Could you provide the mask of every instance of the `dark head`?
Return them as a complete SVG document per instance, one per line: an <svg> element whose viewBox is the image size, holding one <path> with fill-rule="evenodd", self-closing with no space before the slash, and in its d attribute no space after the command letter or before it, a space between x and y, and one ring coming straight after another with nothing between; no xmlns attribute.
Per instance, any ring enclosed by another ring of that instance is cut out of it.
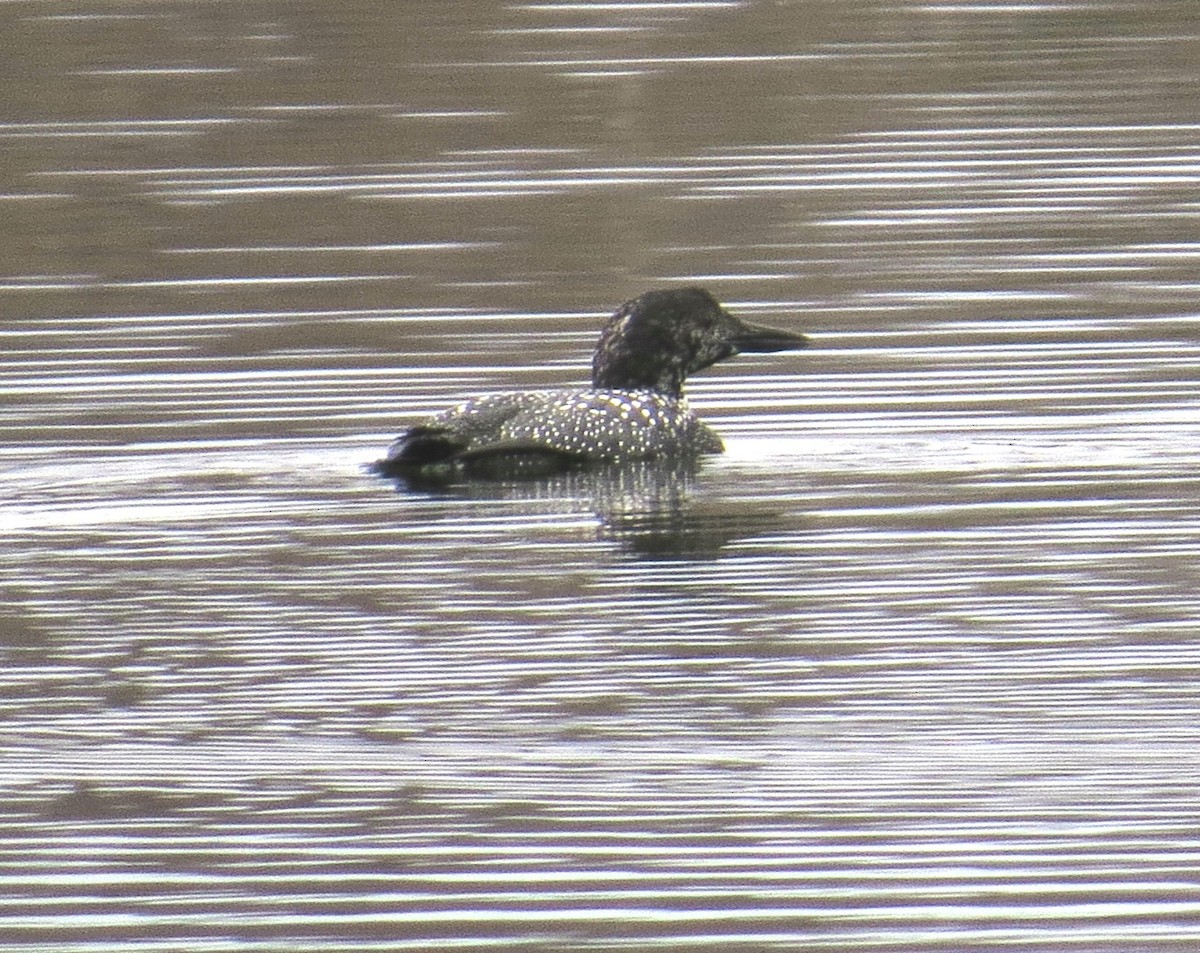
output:
<svg viewBox="0 0 1200 953"><path fill-rule="evenodd" d="M802 348L808 341L799 334L744 322L725 311L705 289L693 288L650 291L624 304L611 318L602 333L594 354L592 380L594 387L633 390L647 389L677 396L681 394L684 380L692 373L742 352L770 352Z"/></svg>

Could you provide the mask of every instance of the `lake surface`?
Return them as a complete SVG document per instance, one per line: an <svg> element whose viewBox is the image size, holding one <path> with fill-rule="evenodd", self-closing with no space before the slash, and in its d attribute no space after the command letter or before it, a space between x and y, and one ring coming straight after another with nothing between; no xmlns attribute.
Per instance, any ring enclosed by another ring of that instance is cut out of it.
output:
<svg viewBox="0 0 1200 953"><path fill-rule="evenodd" d="M0 294L0 937L13 952L470 950L1191 951L1200 946L1200 278L1200 25L1193 2L664 2L47 3L4 4ZM580 384L603 317L641 290L704 284L736 314L810 334L808 352L741 356L690 381L692 404L725 436L729 452L686 474L644 468L414 492L366 470L401 428L474 392Z"/></svg>

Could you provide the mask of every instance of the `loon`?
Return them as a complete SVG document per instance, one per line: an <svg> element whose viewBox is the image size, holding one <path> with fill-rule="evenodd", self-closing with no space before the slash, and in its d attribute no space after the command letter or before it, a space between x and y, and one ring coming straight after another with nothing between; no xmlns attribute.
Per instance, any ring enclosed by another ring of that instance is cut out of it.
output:
<svg viewBox="0 0 1200 953"><path fill-rule="evenodd" d="M436 473L488 478L543 475L590 463L624 463L649 460L683 460L724 451L723 440L691 411L681 389L688 375L742 352L773 352L806 347L807 339L800 334L742 321L730 314L704 288L688 287L647 292L623 304L605 325L593 355L591 388L503 393L470 398L449 410L416 424L396 439L375 469L385 476L414 477Z"/></svg>

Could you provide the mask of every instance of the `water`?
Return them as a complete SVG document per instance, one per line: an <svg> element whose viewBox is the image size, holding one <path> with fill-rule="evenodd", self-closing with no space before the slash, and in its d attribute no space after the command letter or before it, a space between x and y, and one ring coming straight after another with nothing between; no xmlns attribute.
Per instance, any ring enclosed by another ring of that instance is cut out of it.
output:
<svg viewBox="0 0 1200 953"><path fill-rule="evenodd" d="M0 274L0 653L0 926L7 950L832 950L1187 951L1200 942L1196 596L1200 583L1200 364L1196 18L1187 3L666 3L256 4L8 4ZM642 469L413 492L365 471L399 428L472 392L581 383L602 318L627 296L682 281L708 285L736 314L809 333L811 351L740 357L691 381L692 403L726 438L728 453L687 474Z"/></svg>

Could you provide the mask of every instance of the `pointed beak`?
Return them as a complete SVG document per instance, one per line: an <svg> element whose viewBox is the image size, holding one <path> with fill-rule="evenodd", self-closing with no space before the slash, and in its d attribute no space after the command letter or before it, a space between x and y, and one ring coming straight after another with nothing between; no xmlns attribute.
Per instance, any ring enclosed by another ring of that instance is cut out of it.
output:
<svg viewBox="0 0 1200 953"><path fill-rule="evenodd" d="M808 345L808 339L800 334L767 326L740 321L741 326L729 339L738 352L772 352L801 349Z"/></svg>

